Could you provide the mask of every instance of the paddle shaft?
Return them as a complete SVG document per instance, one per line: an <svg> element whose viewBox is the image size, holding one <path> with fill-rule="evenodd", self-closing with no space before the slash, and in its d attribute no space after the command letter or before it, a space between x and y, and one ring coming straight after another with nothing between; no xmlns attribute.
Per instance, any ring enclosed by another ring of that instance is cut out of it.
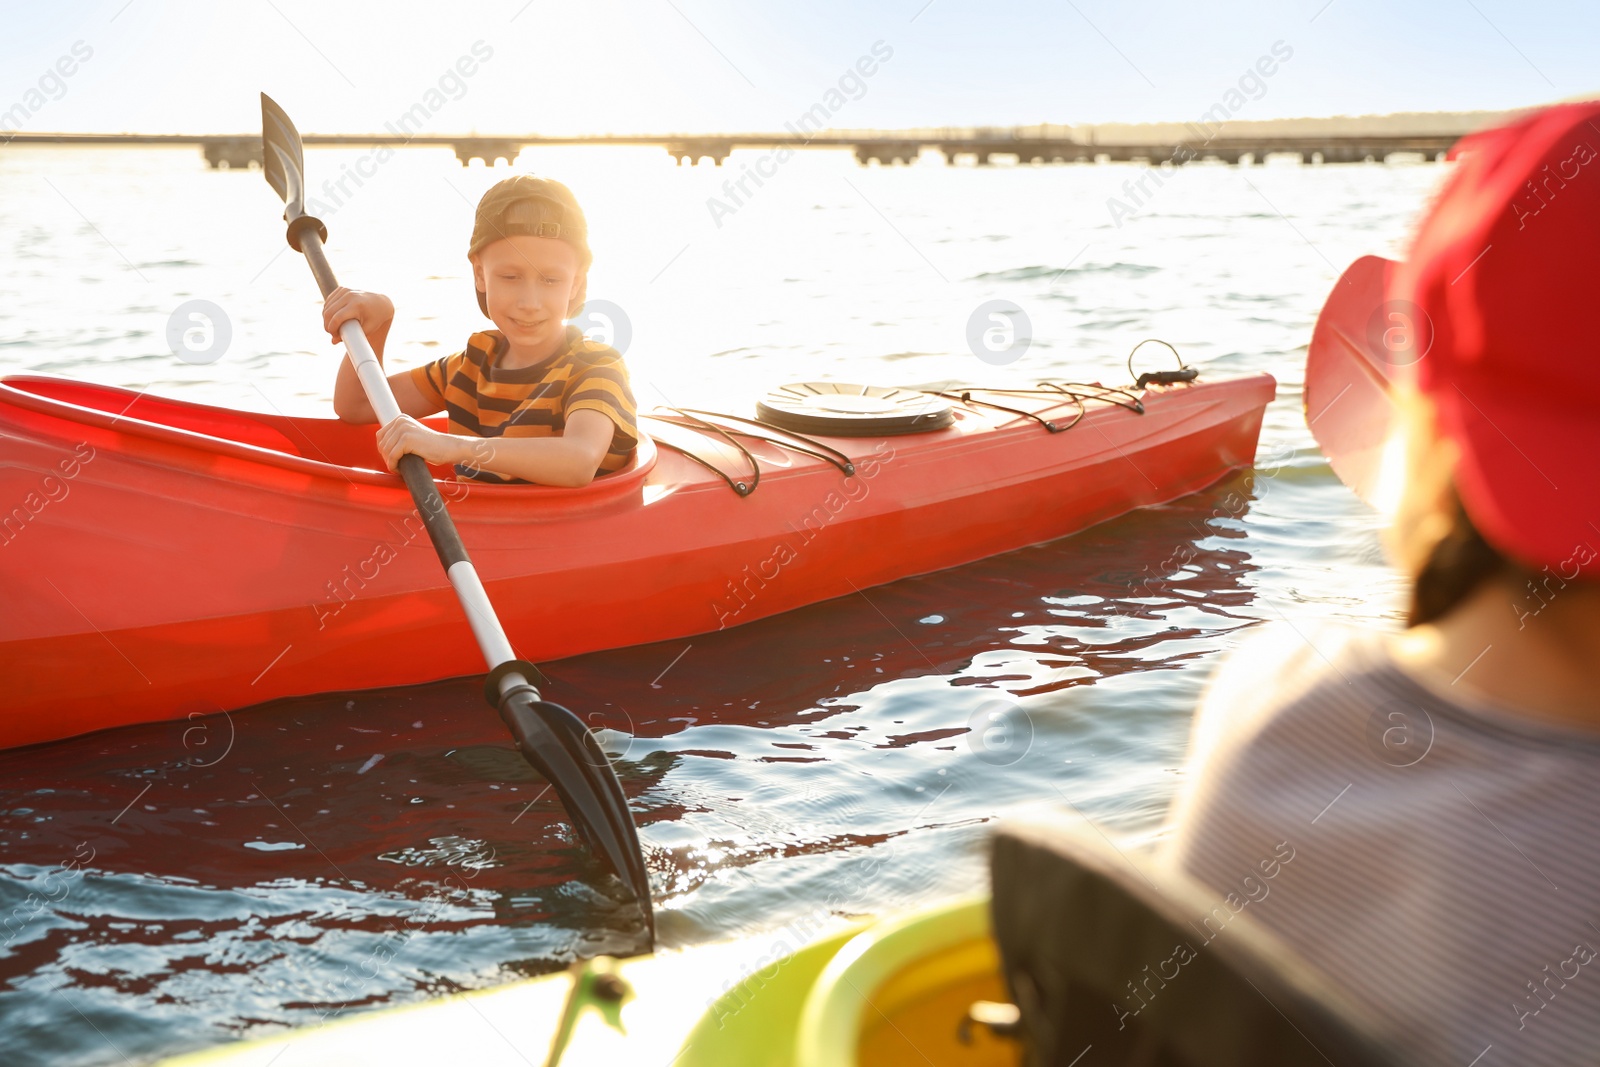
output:
<svg viewBox="0 0 1600 1067"><path fill-rule="evenodd" d="M468 618L469 625L490 669L517 659L429 470L422 457L409 453L400 456L396 465L412 496L448 578ZM403 415L376 354L358 321L344 321L339 330L350 360L381 427ZM320 234L309 229L299 235L302 250L325 300L339 286L322 246ZM518 685L532 684L520 673L511 670L498 679L502 695Z"/></svg>
<svg viewBox="0 0 1600 1067"><path fill-rule="evenodd" d="M544 681L535 665L516 658L424 460L415 454L402 454L396 466L408 488L489 668L484 694L509 729L524 759L554 787L581 838L627 883L642 912L649 946L654 944L654 920L649 878L625 793L610 762L583 721L566 708L542 699L537 686ZM304 254L325 299L339 287L322 245L327 233L321 221L305 213L303 142L290 117L264 93L262 97L264 177L284 203L289 245ZM352 366L380 424L389 425L402 414L375 352L357 321L345 321L338 329Z"/></svg>

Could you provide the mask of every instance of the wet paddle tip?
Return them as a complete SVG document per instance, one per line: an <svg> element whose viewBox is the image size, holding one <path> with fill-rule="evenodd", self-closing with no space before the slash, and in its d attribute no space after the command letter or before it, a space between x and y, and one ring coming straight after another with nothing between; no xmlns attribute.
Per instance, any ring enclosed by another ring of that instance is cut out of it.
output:
<svg viewBox="0 0 1600 1067"><path fill-rule="evenodd" d="M654 948L655 926L649 882L631 811L611 763L581 719L561 705L539 699L532 686L520 686L505 694L498 709L524 757L554 788L581 838L592 852L630 890L642 913L649 945Z"/></svg>

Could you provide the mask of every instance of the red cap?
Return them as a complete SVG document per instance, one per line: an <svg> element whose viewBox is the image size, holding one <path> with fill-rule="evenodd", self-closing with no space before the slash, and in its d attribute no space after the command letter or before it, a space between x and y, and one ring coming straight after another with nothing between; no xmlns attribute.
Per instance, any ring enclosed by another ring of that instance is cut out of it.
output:
<svg viewBox="0 0 1600 1067"><path fill-rule="evenodd" d="M1547 108L1465 139L1454 151L1461 160L1422 223L1410 254L1391 279L1389 298L1412 302L1433 326L1433 345L1416 364L1417 386L1435 403L1441 432L1462 449L1454 483L1473 522L1493 547L1526 564L1567 572L1600 548L1600 322L1595 321L1600 310L1600 102Z"/></svg>

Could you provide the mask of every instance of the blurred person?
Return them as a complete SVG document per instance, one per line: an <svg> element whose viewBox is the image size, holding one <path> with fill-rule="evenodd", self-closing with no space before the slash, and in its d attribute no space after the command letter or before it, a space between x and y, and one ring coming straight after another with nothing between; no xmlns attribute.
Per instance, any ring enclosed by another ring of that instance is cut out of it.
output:
<svg viewBox="0 0 1600 1067"><path fill-rule="evenodd" d="M1399 385L1404 484L1385 539L1392 558L1412 583L1407 627L1389 636L1281 625L1252 638L1219 669L1197 716L1187 780L1162 857L1217 891L1221 918L1246 910L1378 1012L1404 1040L1400 1052L1420 1063L1550 1065L1600 1061L1600 565L1600 365L1594 333L1600 266L1600 104L1547 108L1463 141L1459 162L1424 217L1387 294L1433 324L1434 342Z"/></svg>

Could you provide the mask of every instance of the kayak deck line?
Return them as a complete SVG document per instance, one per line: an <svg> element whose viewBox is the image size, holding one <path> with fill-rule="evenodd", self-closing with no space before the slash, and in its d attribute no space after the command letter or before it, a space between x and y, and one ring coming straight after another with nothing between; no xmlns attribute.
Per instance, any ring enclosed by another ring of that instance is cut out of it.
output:
<svg viewBox="0 0 1600 1067"><path fill-rule="evenodd" d="M697 421L718 427L734 435L771 442L830 462L846 476L854 474L853 465L846 454L815 438L782 428L763 420L690 408L674 408L670 410L681 417L691 417ZM669 418L658 414L657 418Z"/></svg>
<svg viewBox="0 0 1600 1067"><path fill-rule="evenodd" d="M212 407L62 379L31 376L0 379L0 679L7 686L8 714L0 717L0 749L134 723L170 720L316 693L402 686L482 673L482 661L402 483L381 469L370 426ZM644 435L633 465L581 489L457 482L441 469L434 473L515 651L530 662L701 634L1064 536L1129 511L1186 496L1253 462L1263 412L1276 390L1270 375L1145 388L1136 393L1091 400L1074 432L1050 434L1020 415L957 403L948 429L886 437L806 436L816 447L749 435L738 439L763 472L757 493L738 497L718 475ZM19 526L6 518L83 443L95 451L51 502ZM745 478L742 457L719 435L674 425ZM1014 405L1065 423L1077 413L1077 401L1042 394ZM562 628L542 627L536 604L561 610Z"/></svg>
<svg viewBox="0 0 1600 1067"><path fill-rule="evenodd" d="M735 439L742 437L766 442L829 462L847 477L856 473L848 456L813 436L779 426L765 420L703 410L674 408L641 416L643 429L651 430L659 445L673 449L717 475L737 494L744 497L756 491L763 473L758 459ZM1094 383L1046 383L1034 389L998 389L970 386L954 391L905 390L907 394L952 399L977 412L987 408L1034 422L1052 434L1075 427L1087 415L1089 402L1111 403L1143 415L1143 403L1128 392ZM973 398L974 393L1045 398L1048 402L1037 411ZM1076 413L1063 425L1045 415L1059 406L1063 398L1075 405ZM739 461L718 462L729 458L724 445L736 451ZM678 431L694 430L702 436L693 440ZM738 477L743 468L752 471L748 481ZM1105 394L1116 394L1126 399L1117 400Z"/></svg>
<svg viewBox="0 0 1600 1067"><path fill-rule="evenodd" d="M645 414L640 416L640 429L656 439L660 446L669 448L717 476L740 497L747 496L759 486L762 470L752 453L728 431L713 423L691 416L684 416L674 419ZM748 481L738 473L745 469L750 471ZM736 461L727 456L730 449L738 456ZM729 462L718 462L726 456Z"/></svg>

